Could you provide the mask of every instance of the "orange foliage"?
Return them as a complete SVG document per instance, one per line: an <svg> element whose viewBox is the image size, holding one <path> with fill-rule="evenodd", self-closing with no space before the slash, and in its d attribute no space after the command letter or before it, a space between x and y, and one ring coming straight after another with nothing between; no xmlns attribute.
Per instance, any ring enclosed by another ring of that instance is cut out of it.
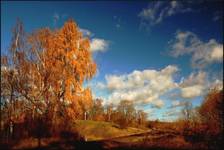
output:
<svg viewBox="0 0 224 150"><path fill-rule="evenodd" d="M41 29L35 32L30 36L29 41L33 47L33 49L37 49L37 44L40 44L42 50L40 58L42 63L42 68L46 72L48 72L47 82L58 98L58 100L63 99L63 103L70 104L69 109L69 114L76 113L76 115L70 115L73 116L80 116L77 114L82 114L83 109L81 105L85 104L85 109L91 106L91 93L90 89L82 89L83 82L87 79L87 80L92 78L96 71L96 65L91 56L90 48L90 44L89 40L84 38L77 25L73 20L68 20L61 29L53 31L49 29ZM37 77L37 79L42 77ZM70 109L73 109L72 112Z"/></svg>
<svg viewBox="0 0 224 150"><path fill-rule="evenodd" d="M25 117L29 118L30 120L41 119L45 118L52 126L60 122L67 122L68 119L81 119L84 113L92 107L92 98L91 89L88 88L84 89L83 86L84 81L92 78L96 72L96 64L92 58L92 55L90 49L90 41L83 36L76 23L72 20L68 20L61 28L54 30L47 28L39 29L31 33L25 33L21 22L18 23L13 31L13 36L11 45L9 55L1 57L1 61L7 69L1 71L4 82L0 82L4 89L1 94L4 95L4 99L10 98L8 103L9 107L5 107L8 117L6 122L11 119L15 122L20 122L26 120ZM15 106L18 99L24 106ZM63 117L64 121L60 120Z"/></svg>

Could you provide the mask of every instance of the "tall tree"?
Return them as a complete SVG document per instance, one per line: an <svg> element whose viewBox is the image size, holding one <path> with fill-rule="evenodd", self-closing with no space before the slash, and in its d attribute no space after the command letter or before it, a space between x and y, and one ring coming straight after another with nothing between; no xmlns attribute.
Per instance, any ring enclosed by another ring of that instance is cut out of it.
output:
<svg viewBox="0 0 224 150"><path fill-rule="evenodd" d="M129 125L133 123L135 120L135 115L136 111L135 109L132 101L124 100L122 100L117 107L118 117L119 115L118 122L122 127L126 127L129 123Z"/></svg>
<svg viewBox="0 0 224 150"><path fill-rule="evenodd" d="M201 116L203 122L207 124L209 128L209 132L211 132L211 134L218 135L223 135L223 125L224 121L223 119L224 115L223 110L224 105L223 98L223 90L212 89L205 98L202 104L199 109L199 112Z"/></svg>
<svg viewBox="0 0 224 150"><path fill-rule="evenodd" d="M182 114L185 120L190 121L192 118L193 113L192 115L193 108L192 103L188 101L184 103L184 108L183 106Z"/></svg>
<svg viewBox="0 0 224 150"><path fill-rule="evenodd" d="M93 106L91 110L91 115L93 120L97 120L100 121L104 120L104 108L102 102L104 101L101 99L96 98L98 99L94 100Z"/></svg>
<svg viewBox="0 0 224 150"><path fill-rule="evenodd" d="M138 110L137 113L137 119L139 124L144 124L146 122L147 118L147 113L146 113L142 110Z"/></svg>
<svg viewBox="0 0 224 150"><path fill-rule="evenodd" d="M35 80L39 79L39 81L43 81L39 85L43 93L40 94L44 100L48 105L55 106L51 110L63 112L63 115L66 115L71 118L77 118L82 115L84 110L82 109L83 101L88 102L84 108L89 108L86 106L91 104L90 99L91 102L91 93L89 89L83 89L82 86L84 81L92 78L95 73L96 69L96 65L91 56L90 48L90 44L89 40L83 37L81 32L76 24L73 20L68 20L61 29L53 31L47 28L39 30L35 32L29 37L29 41L31 45L31 49L36 53L38 64L34 70L36 71L36 75L38 75Z"/></svg>
<svg viewBox="0 0 224 150"><path fill-rule="evenodd" d="M111 121L111 116L114 111L113 108L114 110L114 105L112 103L106 106L106 111L107 119L106 117L107 121Z"/></svg>
<svg viewBox="0 0 224 150"><path fill-rule="evenodd" d="M73 20L68 20L62 28L54 30L47 28L39 29L31 33L25 33L21 22L19 21L13 31L13 36L11 45L7 56L0 58L4 63L6 70L2 71L2 65L0 71L5 73L0 75L2 76L6 82L2 83L4 89L0 93L5 96L11 97L10 104L10 112L18 112L15 109L13 100L19 99L24 102L30 113L26 113L26 115L32 114L30 117L34 119L47 118L48 121L56 121L59 116L64 116L61 118L73 119L81 117L85 111L87 111L92 106L92 99L91 90L88 88L84 89L83 86L84 81L92 78L96 71L96 65L91 55L90 48L90 40L84 37L76 24Z"/></svg>

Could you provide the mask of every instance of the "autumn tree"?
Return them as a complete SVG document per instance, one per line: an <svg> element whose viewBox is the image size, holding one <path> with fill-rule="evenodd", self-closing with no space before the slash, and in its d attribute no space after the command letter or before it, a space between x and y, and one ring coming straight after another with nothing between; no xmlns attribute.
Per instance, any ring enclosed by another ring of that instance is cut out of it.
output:
<svg viewBox="0 0 224 150"><path fill-rule="evenodd" d="M147 113L146 113L142 110L138 110L137 113L137 120L138 124L145 124L147 120Z"/></svg>
<svg viewBox="0 0 224 150"><path fill-rule="evenodd" d="M208 126L208 130L209 134L216 136L220 136L223 135L223 116L224 118L223 109L224 104L223 101L223 90L219 91L219 90L214 89L209 92L209 93L205 98L202 104L199 109L199 112L201 116L203 122L207 124Z"/></svg>
<svg viewBox="0 0 224 150"><path fill-rule="evenodd" d="M116 123L122 128L129 127L127 126L145 125L145 124L147 120L147 113L142 110L137 110L134 105L133 101L126 100L122 100L116 105L112 103L104 105L103 104L103 99L97 98L93 101L92 107L88 113L90 119L98 121L106 121Z"/></svg>
<svg viewBox="0 0 224 150"><path fill-rule="evenodd" d="M218 149L221 147L223 147L223 133L224 135L223 125L224 121L223 120L224 116L223 111L224 104L223 99L223 89L221 90L216 89L212 89L205 98L202 104L199 109L199 113L201 117L203 123L206 124L207 128L203 132L203 134L210 148Z"/></svg>
<svg viewBox="0 0 224 150"><path fill-rule="evenodd" d="M192 108L192 105L185 105L183 113L184 111L185 113L185 117L184 124L182 124L183 128L183 134L186 138L186 139L191 141L192 142L203 141L207 143L209 147L209 149L218 149L221 147L223 138L223 90L220 90L214 89L210 91L209 91L208 95L205 98L201 105L201 106Z"/></svg>
<svg viewBox="0 0 224 150"><path fill-rule="evenodd" d="M5 112L4 117L5 115L4 121L0 122L2 123L7 127L5 128L10 128L10 134L13 134L13 128L14 123L18 121L23 115L17 113L21 112L23 107L18 108L17 105L18 101L20 97L21 96L19 92L18 93L19 79L21 82L22 78L19 75L18 67L22 62L24 59L24 55L25 55L24 51L25 45L25 32L24 32L22 23L18 19L16 26L13 28L12 33L12 38L11 45L6 55L3 54L1 57L1 98L2 102L1 103L1 108L4 103L3 111Z"/></svg>
<svg viewBox="0 0 224 150"><path fill-rule="evenodd" d="M96 71L96 65L92 58L90 50L90 41L82 35L77 24L72 20L68 20L62 28L53 30L46 28L39 29L31 33L25 33L21 22L17 23L13 31L13 36L8 55L1 57L1 59L4 64L5 70L3 70L1 65L1 76L3 79L1 95L10 99L9 108L10 106L9 112L12 114L20 111L16 111L14 105L16 104L15 100L23 101L28 110L21 111L26 113L26 118L37 119L37 120L44 119L52 125L62 122L65 123L74 119L81 118L86 111L92 106L92 101L91 90L88 88L84 89L83 86L84 81L92 78ZM58 121L59 118L64 119L64 121Z"/></svg>
<svg viewBox="0 0 224 150"><path fill-rule="evenodd" d="M103 100L98 98L94 100L93 106L90 112L91 117L92 119L97 121L101 121L105 120L104 115L104 108L102 102L103 104Z"/></svg>
<svg viewBox="0 0 224 150"><path fill-rule="evenodd" d="M133 123L135 121L136 111L135 109L132 101L125 100L121 100L118 106L117 107L118 117L119 115L118 121L117 119L118 125L119 123L122 128L125 127L129 124L129 125Z"/></svg>
<svg viewBox="0 0 224 150"><path fill-rule="evenodd" d="M31 49L34 53L36 57L37 62L32 71L36 74L34 81L39 81L37 89L41 89L41 94L39 91L39 95L41 95L41 101L47 106L45 110L51 118L55 121L59 112L63 117L73 119L82 117L84 112L89 108L92 103L91 93L90 89L83 89L82 85L85 80L91 79L95 73L96 69L96 65L92 59L90 51L90 43L88 39L82 36L82 34L76 24L73 20L68 20L61 29L55 30L53 31L47 28L41 29L34 32L29 36L28 40L31 46Z"/></svg>
<svg viewBox="0 0 224 150"><path fill-rule="evenodd" d="M84 96L82 97L82 101L80 101L81 108L83 113L82 114L82 115L84 117L80 118L86 120L90 118L89 115L90 117L90 112L94 104L91 92L91 90L92 89L88 88L84 90Z"/></svg>
<svg viewBox="0 0 224 150"><path fill-rule="evenodd" d="M182 113L184 120L189 121L190 121L192 117L192 113L193 107L191 102L187 101L186 103L185 101L182 111Z"/></svg>
<svg viewBox="0 0 224 150"><path fill-rule="evenodd" d="M105 106L106 112L106 119L107 121L111 121L111 117L114 112L114 105L111 103Z"/></svg>

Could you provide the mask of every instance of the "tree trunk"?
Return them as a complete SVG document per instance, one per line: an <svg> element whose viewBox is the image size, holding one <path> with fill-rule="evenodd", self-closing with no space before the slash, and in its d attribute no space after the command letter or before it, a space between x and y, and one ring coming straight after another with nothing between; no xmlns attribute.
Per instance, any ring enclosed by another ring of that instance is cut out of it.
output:
<svg viewBox="0 0 224 150"><path fill-rule="evenodd" d="M38 148L42 147L41 146L41 137L38 137Z"/></svg>
<svg viewBox="0 0 224 150"><path fill-rule="evenodd" d="M0 141L2 138L2 123L3 125L2 121L3 123L2 118L2 104L1 106L2 102L1 103L2 99L2 96L0 99Z"/></svg>
<svg viewBox="0 0 224 150"><path fill-rule="evenodd" d="M85 110L84 115L84 120L87 120L87 112Z"/></svg>

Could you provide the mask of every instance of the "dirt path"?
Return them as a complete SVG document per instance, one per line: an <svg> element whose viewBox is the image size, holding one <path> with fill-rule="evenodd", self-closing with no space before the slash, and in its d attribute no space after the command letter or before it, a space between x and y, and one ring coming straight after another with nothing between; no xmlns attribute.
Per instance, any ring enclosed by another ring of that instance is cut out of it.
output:
<svg viewBox="0 0 224 150"><path fill-rule="evenodd" d="M135 137L146 136L150 138L161 138L165 136L172 136L179 135L181 134L173 130L165 130L153 129L149 129L149 130L142 132L130 134L121 136L118 136L106 139L101 139L92 141L93 143L94 141L97 142L103 141L102 142L110 140L109 141L117 140L130 137Z"/></svg>
<svg viewBox="0 0 224 150"><path fill-rule="evenodd" d="M116 139L129 137L134 136L139 136L147 134L149 134L152 130L151 129L146 131L135 133L129 134L120 136L116 136L111 138L102 139L94 140L92 140L92 142L96 141L94 142L103 141L112 140Z"/></svg>

